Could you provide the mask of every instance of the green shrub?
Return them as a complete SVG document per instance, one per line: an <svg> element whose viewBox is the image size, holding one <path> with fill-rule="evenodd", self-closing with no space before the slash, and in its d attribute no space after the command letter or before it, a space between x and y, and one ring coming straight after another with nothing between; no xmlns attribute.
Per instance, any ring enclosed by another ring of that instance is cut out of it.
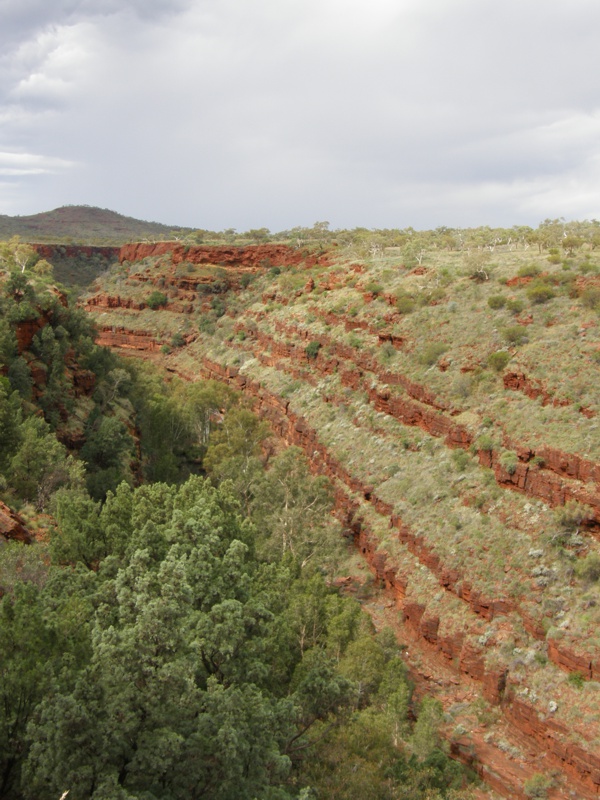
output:
<svg viewBox="0 0 600 800"><path fill-rule="evenodd" d="M576 688L580 689L584 686L586 681L584 675L580 672L576 671L570 673L567 678L568 683ZM530 796L535 796L534 794ZM540 794L536 796L541 796Z"/></svg>
<svg viewBox="0 0 600 800"><path fill-rule="evenodd" d="M305 349L305 353L308 359L314 359L316 358L321 347L321 343L317 340L313 340L307 345Z"/></svg>
<svg viewBox="0 0 600 800"><path fill-rule="evenodd" d="M428 366L432 366L437 363L442 354L448 349L446 344L442 342L432 342L423 349L420 356L420 362Z"/></svg>
<svg viewBox="0 0 600 800"><path fill-rule="evenodd" d="M596 583L600 578L600 555L597 551L592 551L577 563L575 570L577 576L587 583Z"/></svg>
<svg viewBox="0 0 600 800"><path fill-rule="evenodd" d="M492 438L487 434L482 434L475 442L475 447L477 451L482 451L491 452L494 448L494 442Z"/></svg>
<svg viewBox="0 0 600 800"><path fill-rule="evenodd" d="M402 293L398 293L396 297L396 307L399 313L404 314L409 314L414 310L415 306L415 302L413 298L406 294Z"/></svg>
<svg viewBox="0 0 600 800"><path fill-rule="evenodd" d="M148 307L154 310L167 305L168 299L166 295L158 290L154 290L146 299L146 303Z"/></svg>
<svg viewBox="0 0 600 800"><path fill-rule="evenodd" d="M526 326L516 325L506 327L502 330L502 334L505 340L508 344L517 345L521 344L527 337L527 331Z"/></svg>
<svg viewBox="0 0 600 800"><path fill-rule="evenodd" d="M554 782L551 776L541 773L535 773L533 776L525 781L523 787L526 796L530 798L547 798L549 789L553 786Z"/></svg>
<svg viewBox="0 0 600 800"><path fill-rule="evenodd" d="M557 526L566 531L573 532L577 531L582 523L592 518L593 513L591 507L573 500L569 500L562 506L557 507L553 513L554 520Z"/></svg>
<svg viewBox="0 0 600 800"><path fill-rule="evenodd" d="M364 287L364 291L372 294L377 296L383 292L383 287L379 284L373 281L369 281Z"/></svg>
<svg viewBox="0 0 600 800"><path fill-rule="evenodd" d="M224 301L217 297L214 297L211 301L211 307L216 317L219 318L225 314L226 308Z"/></svg>
<svg viewBox="0 0 600 800"><path fill-rule="evenodd" d="M185 339L182 333L176 332L173 336L171 342L171 348L179 348L185 345Z"/></svg>
<svg viewBox="0 0 600 800"><path fill-rule="evenodd" d="M488 298L488 306L492 309L496 310L504 307L506 303L506 297L502 295L493 295Z"/></svg>
<svg viewBox="0 0 600 800"><path fill-rule="evenodd" d="M494 370L499 373L503 371L509 361L511 357L507 351L501 350L490 354L487 360L488 366Z"/></svg>
<svg viewBox="0 0 600 800"><path fill-rule="evenodd" d="M534 264L525 265L520 268L517 273L518 277L534 277L540 274L540 268Z"/></svg>
<svg viewBox="0 0 600 800"><path fill-rule="evenodd" d="M588 308L597 309L600 305L600 287L596 286L590 286L585 288L581 294L581 300L583 305Z"/></svg>
<svg viewBox="0 0 600 800"><path fill-rule="evenodd" d="M462 472L468 467L471 462L471 458L467 452L459 449L452 452L451 456L457 470L457 471Z"/></svg>
<svg viewBox="0 0 600 800"><path fill-rule="evenodd" d="M506 303L506 307L509 311L515 315L520 314L523 310L525 306L523 301L520 299L509 299Z"/></svg>
<svg viewBox="0 0 600 800"><path fill-rule="evenodd" d="M514 474L517 468L518 462L518 458L516 453L512 451L504 451L500 457L500 464L510 475Z"/></svg>
<svg viewBox="0 0 600 800"><path fill-rule="evenodd" d="M548 283L541 281L536 281L528 288L527 293L528 298L532 304L542 304L547 302L556 296L554 291Z"/></svg>

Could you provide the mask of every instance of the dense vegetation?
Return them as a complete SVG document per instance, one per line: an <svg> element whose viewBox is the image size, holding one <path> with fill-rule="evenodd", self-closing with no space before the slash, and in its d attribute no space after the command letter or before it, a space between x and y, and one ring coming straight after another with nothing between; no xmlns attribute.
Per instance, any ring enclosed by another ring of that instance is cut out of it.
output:
<svg viewBox="0 0 600 800"><path fill-rule="evenodd" d="M52 285L49 268L20 262L15 242L4 254L0 325L1 499L18 509L38 535L35 545L0 542L0 798L54 800L66 792L75 800L230 798L426 798L465 796L463 770L447 757L440 738L441 706L434 700L418 704L392 632L376 633L356 600L342 597L331 585L329 566L338 558L341 536L331 513L331 488L325 478L313 477L296 448L274 453L265 428L232 391L213 383L167 383L151 369L124 363L93 343L93 328Z"/></svg>

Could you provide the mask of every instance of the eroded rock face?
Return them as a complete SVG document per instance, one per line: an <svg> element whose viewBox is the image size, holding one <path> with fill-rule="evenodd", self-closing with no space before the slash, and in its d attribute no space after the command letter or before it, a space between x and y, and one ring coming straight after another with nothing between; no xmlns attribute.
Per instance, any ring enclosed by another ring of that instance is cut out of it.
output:
<svg viewBox="0 0 600 800"><path fill-rule="evenodd" d="M150 352L160 352L160 344L146 331L134 331L126 329L122 327L116 328L104 328L99 331L96 339L96 343L102 346L113 347L125 350L145 351Z"/></svg>
<svg viewBox="0 0 600 800"><path fill-rule="evenodd" d="M115 260L119 257L120 247L100 246L72 245L65 245L43 244L32 243L32 248L43 258L47 260L51 263L57 258L75 258L83 254L89 258L99 255L106 259Z"/></svg>
<svg viewBox="0 0 600 800"><path fill-rule="evenodd" d="M19 355L30 348L33 339L38 332L47 324L47 320L41 316L33 320L27 320L17 323L15 327L15 333L17 341L17 349Z"/></svg>
<svg viewBox="0 0 600 800"><path fill-rule="evenodd" d="M272 266L296 266L303 263L307 266L330 263L328 257L322 254L312 254L302 250L294 249L285 245L269 244L240 247L226 246L206 246L202 245L190 246L175 242L159 242L155 243L134 243L123 246L119 253L119 263L139 261L145 258L170 254L173 265L185 262L196 264L207 264L240 268L268 268Z"/></svg>
<svg viewBox="0 0 600 800"><path fill-rule="evenodd" d="M0 501L0 536L5 540L10 540L19 541L25 543L32 543L33 537L29 530L25 527L24 520L17 514L12 511L7 505Z"/></svg>

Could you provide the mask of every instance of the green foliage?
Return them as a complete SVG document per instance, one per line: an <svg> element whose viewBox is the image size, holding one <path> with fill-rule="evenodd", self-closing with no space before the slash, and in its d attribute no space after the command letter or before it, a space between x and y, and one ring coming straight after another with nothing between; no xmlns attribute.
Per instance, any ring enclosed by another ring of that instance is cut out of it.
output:
<svg viewBox="0 0 600 800"><path fill-rule="evenodd" d="M109 490L115 490L118 484L129 476L129 459L133 446L133 441L123 422L115 416L107 416L99 415L96 419L91 419L86 431L86 441L81 450L81 456L86 463L88 474L87 484L91 495L96 499L103 499Z"/></svg>
<svg viewBox="0 0 600 800"><path fill-rule="evenodd" d="M587 583L596 583L600 578L600 555L597 551L593 551L588 554L576 564L575 571L578 577Z"/></svg>
<svg viewBox="0 0 600 800"><path fill-rule="evenodd" d="M554 298L556 295L551 285L543 281L534 281L528 288L526 293L528 298L532 304L543 304Z"/></svg>
<svg viewBox="0 0 600 800"><path fill-rule="evenodd" d="M230 411L225 418L223 424L212 434L203 463L205 470L217 481L232 480L237 492L244 500L245 506L248 510L256 486L261 478L262 464L261 456L263 444L269 435L268 424L259 421L255 415L245 408L238 408Z"/></svg>
<svg viewBox="0 0 600 800"><path fill-rule="evenodd" d="M488 306L492 309L496 310L504 307L506 303L506 297L503 295L493 295L488 298Z"/></svg>
<svg viewBox="0 0 600 800"><path fill-rule="evenodd" d="M446 344L442 342L431 342L423 348L420 354L420 359L421 363L428 366L432 366L436 364L443 353L447 351L448 348Z"/></svg>
<svg viewBox="0 0 600 800"><path fill-rule="evenodd" d="M536 773L525 781L523 787L526 796L530 798L548 798L548 792L554 784L554 781L551 776L543 773Z"/></svg>
<svg viewBox="0 0 600 800"><path fill-rule="evenodd" d="M582 304L587 308L596 309L600 308L600 287L596 286L588 286L580 294Z"/></svg>
<svg viewBox="0 0 600 800"><path fill-rule="evenodd" d="M506 300L506 308L512 313L517 316L524 310L525 306L524 302L518 298L515 298Z"/></svg>
<svg viewBox="0 0 600 800"><path fill-rule="evenodd" d="M502 329L502 333L503 337L508 344L515 345L522 344L527 337L527 327L520 325L512 325Z"/></svg>
<svg viewBox="0 0 600 800"><path fill-rule="evenodd" d="M593 519L593 512L591 508L574 500L569 500L564 505L556 507L553 513L555 524L564 531L571 532L577 531L583 522Z"/></svg>
<svg viewBox="0 0 600 800"><path fill-rule="evenodd" d="M153 290L150 294L146 299L146 303L148 307L154 310L167 305L168 299L166 295L158 290Z"/></svg>
<svg viewBox="0 0 600 800"><path fill-rule="evenodd" d="M452 451L452 460L458 472L464 472L471 463L471 459L467 451L458 449Z"/></svg>
<svg viewBox="0 0 600 800"><path fill-rule="evenodd" d="M20 394L24 400L31 400L32 394L33 381L30 368L24 358L20 356L11 361L7 371L7 375L12 389Z"/></svg>
<svg viewBox="0 0 600 800"><path fill-rule="evenodd" d="M568 674L567 680L570 685L578 689L582 689L585 685L586 681L584 676L581 672L575 671Z"/></svg>
<svg viewBox="0 0 600 800"><path fill-rule="evenodd" d="M503 371L510 360L512 356L507 351L501 350L490 354L487 360L488 366L498 373Z"/></svg>
<svg viewBox="0 0 600 800"><path fill-rule="evenodd" d="M475 442L475 446L477 450L482 451L491 452L494 448L494 442L491 436L487 434L483 434L479 436Z"/></svg>
<svg viewBox="0 0 600 800"><path fill-rule="evenodd" d="M499 460L501 465L510 475L514 474L517 468L518 462L518 455L513 451L507 451L502 452Z"/></svg>
<svg viewBox="0 0 600 800"><path fill-rule="evenodd" d="M321 347L321 343L316 340L309 342L305 349L305 354L308 359L314 359L316 358Z"/></svg>
<svg viewBox="0 0 600 800"><path fill-rule="evenodd" d="M517 273L518 277L535 277L540 274L541 271L538 265L534 264L528 264L530 265L525 265L520 268Z"/></svg>
<svg viewBox="0 0 600 800"><path fill-rule="evenodd" d="M415 302L413 298L403 292L399 291L396 295L396 308L400 314L409 314L414 310L415 306Z"/></svg>
<svg viewBox="0 0 600 800"><path fill-rule="evenodd" d="M426 759L431 756L436 749L439 749L442 743L439 730L443 717L443 709L440 701L430 697L425 697L422 702L418 718L415 724L411 741L413 749L418 758L422 760Z"/></svg>
<svg viewBox="0 0 600 800"><path fill-rule="evenodd" d="M38 417L30 417L23 422L19 429L20 442L10 462L7 472L11 486L22 497L35 503L39 510L45 508L51 495L62 486L76 486L81 484L83 478L81 466L68 454L66 449L55 437L47 423Z"/></svg>
<svg viewBox="0 0 600 800"><path fill-rule="evenodd" d="M257 543L263 550L265 557L275 556L280 559L288 553L304 567L311 559L325 567L338 552L340 539L339 530L331 518L332 504L332 489L328 480L321 476L315 478L310 474L307 461L299 447L290 447L276 457L255 487L252 505L252 516L261 532Z"/></svg>
<svg viewBox="0 0 600 800"><path fill-rule="evenodd" d="M363 287L365 292L370 293L376 296L380 295L383 291L383 286L375 281L368 281Z"/></svg>

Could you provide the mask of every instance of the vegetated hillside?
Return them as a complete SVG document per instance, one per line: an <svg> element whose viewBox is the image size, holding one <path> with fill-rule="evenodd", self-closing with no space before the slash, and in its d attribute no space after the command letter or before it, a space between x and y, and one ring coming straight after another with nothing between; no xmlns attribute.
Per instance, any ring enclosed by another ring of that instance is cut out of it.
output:
<svg viewBox="0 0 600 800"><path fill-rule="evenodd" d="M15 241L2 244L0 276L0 797L4 800L52 800L67 793L77 800L190 798L306 800L310 797L371 798L378 800L454 800L474 797L471 774L449 756L441 738L442 704L417 695L392 630L376 630L356 599L341 595L332 569L348 547L332 514L333 487L325 476L312 475L300 448L281 448L248 405L250 399L221 382L169 380L151 364L125 360L94 343L90 316L69 306L66 296L53 284L50 265L42 259L29 263L30 251Z"/></svg>
<svg viewBox="0 0 600 800"><path fill-rule="evenodd" d="M600 273L592 236L568 237L560 223L548 222L521 237L484 230L422 234L415 244L386 248L374 232L374 246L344 246L298 263L299 250L271 252L251 246L225 256L223 249L195 248L123 249L122 263L85 301L100 329L99 341L119 350L158 360L191 381L207 375L244 391L280 438L304 448L315 471L328 475L335 484L338 512L368 563L375 582L370 607L377 621L390 620L407 649L407 661L420 685L440 698L447 712L447 732L455 755L474 762L488 783L507 796L595 797L600 789L600 640L598 636L600 617L600 439L598 435L600 343ZM342 565L348 587L365 581L359 566ZM388 597L382 606L377 587Z"/></svg>
<svg viewBox="0 0 600 800"><path fill-rule="evenodd" d="M89 206L67 206L33 215L23 216L14 216L0 215L0 239L8 239L16 235L29 242L44 243L73 243L103 245L116 245L145 238L154 239L167 236L171 237L175 234L189 232L189 229L141 220L125 216L110 210Z"/></svg>

